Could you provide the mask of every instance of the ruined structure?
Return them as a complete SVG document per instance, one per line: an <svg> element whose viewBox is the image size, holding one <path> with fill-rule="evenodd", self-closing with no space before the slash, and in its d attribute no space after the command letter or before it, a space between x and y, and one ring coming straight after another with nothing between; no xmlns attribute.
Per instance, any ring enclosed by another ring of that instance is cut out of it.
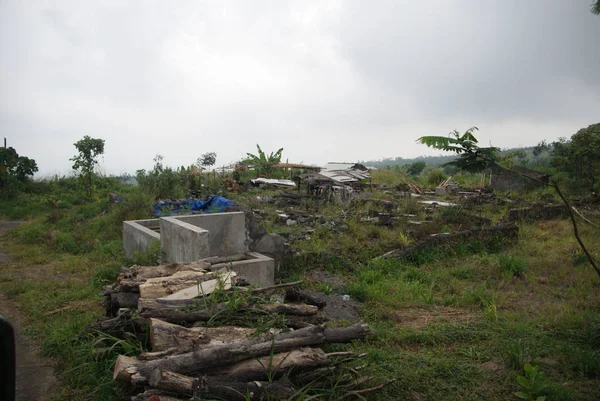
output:
<svg viewBox="0 0 600 401"><path fill-rule="evenodd" d="M283 239L276 235L271 235L253 226L252 221L247 227L247 218L243 211L232 212L162 217L158 219L127 221L123 221L123 242L126 256L132 260L138 254L148 251L153 244L160 244L163 263L185 263L219 256L223 261L223 267L228 266L234 271L243 276L251 283L264 286L273 284L276 267L280 261L283 250ZM264 256L261 251L270 254Z"/></svg>

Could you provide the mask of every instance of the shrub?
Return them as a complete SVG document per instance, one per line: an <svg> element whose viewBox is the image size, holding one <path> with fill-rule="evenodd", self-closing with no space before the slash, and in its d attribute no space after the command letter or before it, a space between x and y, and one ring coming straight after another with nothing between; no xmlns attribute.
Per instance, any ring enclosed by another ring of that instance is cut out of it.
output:
<svg viewBox="0 0 600 401"><path fill-rule="evenodd" d="M527 272L528 268L528 261L524 258L517 255L501 254L499 258L499 263L501 271L506 275L510 277L515 276L520 277Z"/></svg>

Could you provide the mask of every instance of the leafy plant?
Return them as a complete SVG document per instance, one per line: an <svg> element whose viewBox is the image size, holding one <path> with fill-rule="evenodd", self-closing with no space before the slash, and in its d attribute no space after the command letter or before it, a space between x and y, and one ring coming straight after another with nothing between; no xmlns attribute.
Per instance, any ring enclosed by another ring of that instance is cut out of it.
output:
<svg viewBox="0 0 600 401"><path fill-rule="evenodd" d="M278 149L276 152L272 152L268 155L262 150L258 144L256 144L258 153L256 154L247 153L247 158L243 160L244 164L250 165L256 168L259 175L269 176L272 174L274 165L280 163L282 155L283 148Z"/></svg>
<svg viewBox="0 0 600 401"><path fill-rule="evenodd" d="M502 271L503 272L510 277L514 276L519 277L523 276L528 270L528 264L527 260L517 255L501 254L499 258L499 264Z"/></svg>
<svg viewBox="0 0 600 401"><path fill-rule="evenodd" d="M95 168L98 163L97 157L104 153L105 140L101 139L92 138L86 135L84 138L78 141L74 145L79 153L69 160L74 162L72 169L80 171L80 175L84 182L88 197L92 197L94 172Z"/></svg>
<svg viewBox="0 0 600 401"><path fill-rule="evenodd" d="M0 188L2 188L2 193L6 194L11 187L16 184L25 182L30 177L39 170L35 161L35 160L19 155L14 148L10 147L6 148L0 148Z"/></svg>
<svg viewBox="0 0 600 401"><path fill-rule="evenodd" d="M463 170L476 173L484 170L492 166L498 158L499 148L495 147L478 147L478 141L472 132L479 130L477 127L471 127L462 135L456 130L452 131L448 136L424 136L418 139L417 142L436 149L453 152L459 155L458 158L442 166L455 166Z"/></svg>
<svg viewBox="0 0 600 401"><path fill-rule="evenodd" d="M529 364L524 365L525 376L521 375L517 376L517 383L521 390L513 394L521 400L538 401L544 401L547 396L541 395L548 386L545 374L541 372L538 366L533 366Z"/></svg>

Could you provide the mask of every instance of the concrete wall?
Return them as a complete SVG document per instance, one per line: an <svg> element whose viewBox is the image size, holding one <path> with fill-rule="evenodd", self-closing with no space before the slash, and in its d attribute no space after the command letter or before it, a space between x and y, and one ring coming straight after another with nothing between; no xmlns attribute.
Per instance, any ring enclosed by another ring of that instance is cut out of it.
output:
<svg viewBox="0 0 600 401"><path fill-rule="evenodd" d="M246 238L246 224L244 212L229 212L227 213L203 214L197 215L177 216L172 218L203 229L208 231L208 255L205 257L214 256L224 256L242 253L248 251L248 246Z"/></svg>
<svg viewBox="0 0 600 401"><path fill-rule="evenodd" d="M224 263L211 266L214 269L222 267L227 267L231 269L248 280L252 284L261 287L270 286L274 284L275 266L275 261L271 258L259 253L251 252L246 253L250 257L246 260L237 261L229 263Z"/></svg>
<svg viewBox="0 0 600 401"><path fill-rule="evenodd" d="M189 262L212 256L220 256L210 254L209 239L209 234L208 230L193 225L174 217L164 217L160 219L160 232L161 246L165 263L178 263Z"/></svg>
<svg viewBox="0 0 600 401"><path fill-rule="evenodd" d="M163 258L163 263L180 263L193 261L214 256L225 256L243 253L248 254L248 259L214 266L230 267L239 274L243 276L252 284L263 286L273 285L276 266L283 256L283 238L276 235L267 235L263 228L256 233L257 241L251 241L252 226L246 231L246 216L244 212L231 212L210 214L163 217L159 219L131 221L123 221L123 237L125 252L132 259L136 252L145 252L153 241L160 241ZM268 256L255 252L248 252L250 247L254 251L260 251L270 254ZM160 229L160 234L152 229Z"/></svg>
<svg viewBox="0 0 600 401"><path fill-rule="evenodd" d="M126 257L134 260L136 253L145 253L153 242L160 242L160 234L153 230L152 228L159 228L159 219L148 219L150 220L126 221L123 222L123 243Z"/></svg>

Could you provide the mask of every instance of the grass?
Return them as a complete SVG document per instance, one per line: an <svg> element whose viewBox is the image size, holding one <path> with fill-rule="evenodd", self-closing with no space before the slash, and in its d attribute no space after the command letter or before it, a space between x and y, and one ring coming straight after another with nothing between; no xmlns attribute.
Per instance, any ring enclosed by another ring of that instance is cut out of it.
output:
<svg viewBox="0 0 600 401"><path fill-rule="evenodd" d="M380 382L394 378L398 380L381 391L365 396L370 400L423 399L432 400L512 400L525 363L539 365L551 385L545 390L548 400L600 400L600 280L583 260L568 220L555 220L522 225L518 243L464 241L451 247L427 249L409 261L377 258L383 253L412 245L420 236L439 231L459 232L472 225L474 215L496 222L502 219L508 207L498 202L425 211L415 199L400 200L381 190L373 198L396 201L395 214L412 214L411 220L428 221L427 227L415 228L406 218L395 221L393 227L382 227L364 220L372 214L385 211L378 202L356 202L348 206L305 204L294 210L320 215L327 224L313 223L314 232L293 244L296 255L281 268L282 278L303 278L316 268L344 277L344 293L364 303L361 318L377 330L368 340L345 345L328 345L327 350L351 350L368 353L364 375L375 375ZM0 240L1 249L13 256L10 263L0 265L0 289L19 306L26 318L28 331L42 343L42 352L56 359L62 386L57 400L119 400L127 397L128 389L112 382L111 367L117 354L133 354L145 346L130 338L119 339L94 335L76 337L80 330L104 313L98 293L102 286L113 281L124 262L120 229L122 220L148 217L149 198L135 190L117 187L130 201L113 205L100 198L88 202L78 196L73 183L65 182L39 191L31 196L0 202L0 216L27 220L22 226L6 233ZM301 236L309 226L288 226L278 221L279 206L255 199L259 191L235 195L237 201L261 211L263 226L272 232ZM376 172L377 182L386 182L388 187L414 179L387 169ZM597 259L600 255L594 227L581 225L581 234ZM314 289L327 293L335 293L333 285L306 280ZM140 256L138 261L150 264L156 262L156 250ZM276 324L268 316L263 325ZM534 199L545 194L522 195Z"/></svg>

